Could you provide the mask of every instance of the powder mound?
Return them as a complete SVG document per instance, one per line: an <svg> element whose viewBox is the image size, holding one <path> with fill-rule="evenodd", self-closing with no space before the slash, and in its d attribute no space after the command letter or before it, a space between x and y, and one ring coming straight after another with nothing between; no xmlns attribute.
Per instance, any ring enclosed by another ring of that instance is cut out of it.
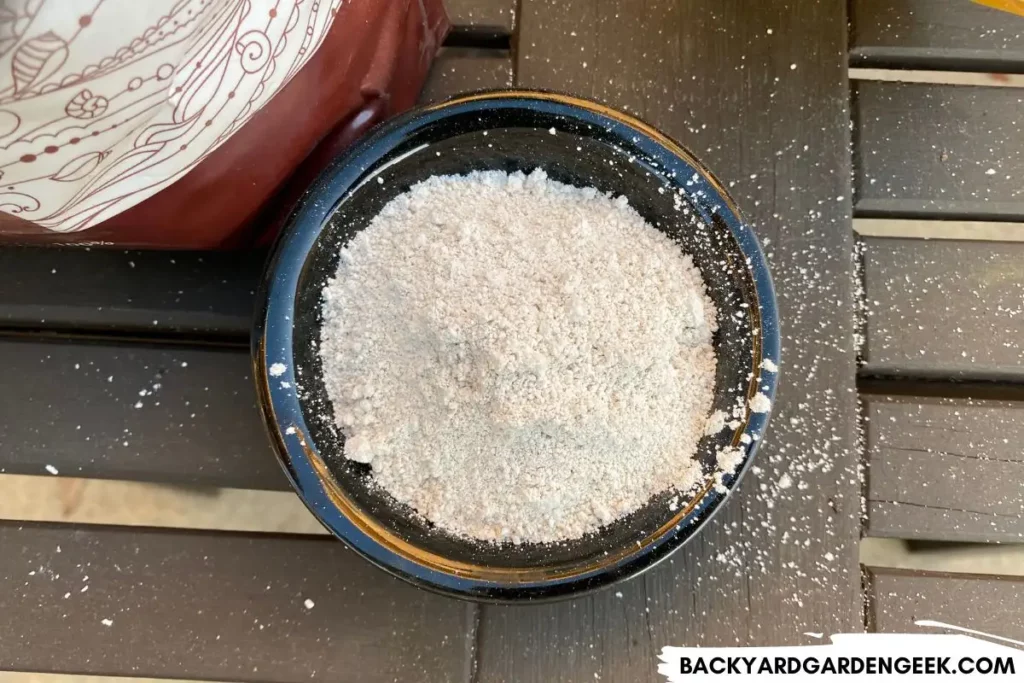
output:
<svg viewBox="0 0 1024 683"><path fill-rule="evenodd" d="M703 477L694 453L706 427L714 391L716 360L712 342L717 317L698 270L677 244L645 222L622 198L557 183L538 170L530 174L494 172L432 177L389 202L372 222L341 250L338 270L324 291L320 354L335 419L347 439L345 457L369 465L378 485L442 529L458 535L491 542L554 542L581 537L643 506L653 495L671 489L686 493Z"/></svg>

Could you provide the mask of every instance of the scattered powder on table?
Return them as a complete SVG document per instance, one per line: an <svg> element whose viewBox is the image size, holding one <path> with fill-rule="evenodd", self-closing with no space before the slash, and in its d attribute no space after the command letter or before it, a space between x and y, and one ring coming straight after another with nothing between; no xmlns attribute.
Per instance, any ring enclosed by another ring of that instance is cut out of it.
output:
<svg viewBox="0 0 1024 683"><path fill-rule="evenodd" d="M554 542L580 537L643 506L654 495L667 490L688 492L703 478L695 447L705 432L714 391L716 360L712 342L717 317L698 270L676 243L646 223L624 198L558 183L538 169L529 175L486 172L430 178L389 202L371 224L341 250L339 269L324 291L321 348L325 382L336 422L346 436L345 457L370 465L377 484L439 527L455 534L492 542Z"/></svg>

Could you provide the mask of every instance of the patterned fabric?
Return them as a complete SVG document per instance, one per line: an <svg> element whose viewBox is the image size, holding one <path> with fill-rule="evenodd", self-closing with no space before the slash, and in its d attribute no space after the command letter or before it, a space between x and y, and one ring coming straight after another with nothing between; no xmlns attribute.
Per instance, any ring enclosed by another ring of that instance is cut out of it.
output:
<svg viewBox="0 0 1024 683"><path fill-rule="evenodd" d="M231 136L285 86L321 45L342 0L0 0L0 209L56 232L80 231L128 209L179 179Z"/></svg>

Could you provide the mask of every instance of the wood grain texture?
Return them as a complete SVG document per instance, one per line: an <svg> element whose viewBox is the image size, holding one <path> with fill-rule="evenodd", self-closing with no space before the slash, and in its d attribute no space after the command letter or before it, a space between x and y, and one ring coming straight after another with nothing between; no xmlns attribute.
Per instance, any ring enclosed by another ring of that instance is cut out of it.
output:
<svg viewBox="0 0 1024 683"><path fill-rule="evenodd" d="M516 0L445 0L444 3L453 27L463 26L499 29L504 32L511 34L515 27Z"/></svg>
<svg viewBox="0 0 1024 683"><path fill-rule="evenodd" d="M856 215L867 217L933 217L949 219L982 219L1021 220L1024 216L1024 120L1024 90L1014 88L863 81L854 83Z"/></svg>
<svg viewBox="0 0 1024 683"><path fill-rule="evenodd" d="M943 632L939 629L914 626L916 620L939 621L1016 640L1024 640L1024 577L1005 577L874 568L868 568L869 616L874 631L894 633Z"/></svg>
<svg viewBox="0 0 1024 683"><path fill-rule="evenodd" d="M1015 16L963 0L852 0L850 61L852 66L872 66L888 68L923 68L988 71L1012 73L1024 71L1024 18Z"/></svg>
<svg viewBox="0 0 1024 683"><path fill-rule="evenodd" d="M1024 454L1019 445L1024 442L1024 403L1019 402L863 395L868 463L868 535L912 539L965 542L1021 542L1024 538Z"/></svg>
<svg viewBox="0 0 1024 683"><path fill-rule="evenodd" d="M512 86L513 70L513 60L507 51L466 48L443 48L432 66L430 77L421 95L420 101L426 103L439 102L455 94L480 90L506 88Z"/></svg>
<svg viewBox="0 0 1024 683"><path fill-rule="evenodd" d="M17 391L0 392L0 472L46 475L46 464L56 468L60 475L124 479L209 486L286 490L288 483L273 454L257 409L247 349L200 349L177 346L126 345L81 342L44 342L34 338L0 340L5 382Z"/></svg>
<svg viewBox="0 0 1024 683"><path fill-rule="evenodd" d="M769 433L756 465L736 496L690 545L640 578L576 601L542 606L482 607L478 680L523 683L558 681L656 681L656 654L663 646L810 643L805 631L850 632L863 628L858 561L859 499L854 443L855 395L851 320L834 312L851 309L848 127L844 2L727 2L648 2L640 13L626 0L608 2L531 0L522 6L516 85L565 90L632 111L686 144L726 182L769 250L783 321L783 381ZM777 484L785 473L794 481L787 489Z"/></svg>
<svg viewBox="0 0 1024 683"><path fill-rule="evenodd" d="M1024 243L1013 243L877 238L864 239L864 274L867 308L867 339L863 375L1020 381L1024 374Z"/></svg>
<svg viewBox="0 0 1024 683"><path fill-rule="evenodd" d="M265 258L265 253L219 253L122 251L74 248L6 247L0 250L0 325L12 328L109 332L126 335L167 335L211 338L247 343L252 320L254 295Z"/></svg>
<svg viewBox="0 0 1024 683"><path fill-rule="evenodd" d="M430 683L468 681L472 606L420 590L390 578L331 538L230 533L186 532L0 522L0 580L5 618L0 621L0 669L247 681L405 681Z"/></svg>

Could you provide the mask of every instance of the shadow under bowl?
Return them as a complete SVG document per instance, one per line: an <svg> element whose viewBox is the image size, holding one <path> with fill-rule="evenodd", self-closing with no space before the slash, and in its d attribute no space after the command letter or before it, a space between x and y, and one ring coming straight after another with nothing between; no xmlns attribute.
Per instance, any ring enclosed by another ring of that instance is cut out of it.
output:
<svg viewBox="0 0 1024 683"><path fill-rule="evenodd" d="M759 244L719 182L682 147L638 120L593 103L561 95L528 91L506 91L466 96L409 113L385 123L326 169L298 204L276 246L265 276L253 339L254 371L262 412L282 464L297 492L322 523L355 551L396 576L425 588L468 599L509 602L571 596L640 573L694 536L723 503L751 461L770 415L749 410L748 399L760 392L773 399L778 375L763 368L763 360L779 361L779 326L772 282ZM318 352L321 322L321 291L336 269L340 248L368 224L387 202L432 175L463 174L475 170L530 171L542 167L553 180L623 196L654 227L672 237L694 260L719 311L719 329L715 337L718 365L713 409L731 412L741 405L740 426L700 440L698 456L708 477L690 500L670 506L677 493L663 492L637 511L581 539L555 544L488 544L457 537L433 526L374 484L369 467L343 458L344 438L335 425ZM716 452L727 445L744 449L742 464L715 486Z"/></svg>

